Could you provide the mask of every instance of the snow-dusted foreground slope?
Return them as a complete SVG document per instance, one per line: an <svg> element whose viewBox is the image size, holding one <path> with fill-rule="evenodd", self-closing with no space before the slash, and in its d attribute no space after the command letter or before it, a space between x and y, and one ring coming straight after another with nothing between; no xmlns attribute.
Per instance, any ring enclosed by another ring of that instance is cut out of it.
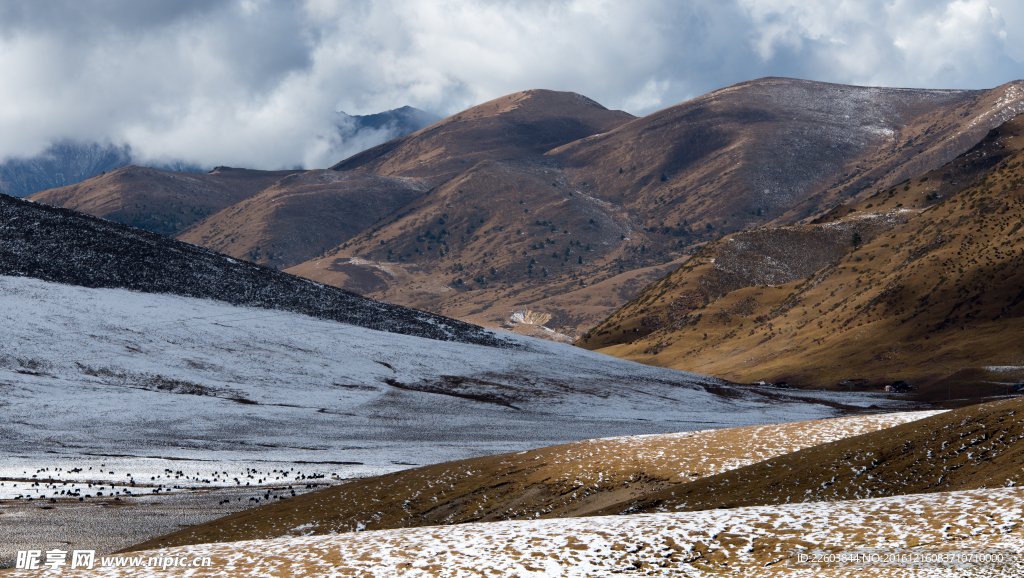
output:
<svg viewBox="0 0 1024 578"><path fill-rule="evenodd" d="M782 403L753 395L731 399L707 393L703 387L720 385L716 379L632 363L560 344L510 335L521 347L495 348L377 331L293 313L236 307L222 302L114 289L90 289L23 278L0 277L0 391L0 409L9 418L0 425L0 449L7 455L0 475L49 476L60 466L62 475L125 481L181 469L191 477L227 485L246 468L224 464L269 461L307 473L326 470L343 476L371 474L415 465L604 436L702 429L812 419L834 415L834 409L804 402ZM201 465L140 458L211 460ZM193 483L178 476L166 486ZM52 467L43 474L29 468ZM865 397L863 405L881 400Z"/></svg>
<svg viewBox="0 0 1024 578"><path fill-rule="evenodd" d="M1015 577L1024 575L1023 489L1006 488L838 502L756 507L684 513L485 523L201 545L132 554L138 561L165 555L190 561L209 556L210 567L188 569L189 576L277 576L444 577L505 576L532 577L640 575L649 576L905 576L938 577L992 576ZM181 567L167 572L150 568L107 568L67 575L126 576L186 575ZM828 555L819 562L801 562L801 556ZM933 557L938 554L960 557L946 563ZM837 554L862 557L835 562Z"/></svg>

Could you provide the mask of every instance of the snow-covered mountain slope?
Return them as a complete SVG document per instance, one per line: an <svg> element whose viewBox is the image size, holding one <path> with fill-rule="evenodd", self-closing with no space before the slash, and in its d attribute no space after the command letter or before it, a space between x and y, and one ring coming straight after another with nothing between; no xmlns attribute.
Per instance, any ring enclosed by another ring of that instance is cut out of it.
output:
<svg viewBox="0 0 1024 578"><path fill-rule="evenodd" d="M19 469L36 458L52 466L60 456L148 456L225 461L260 461L331 463L331 470L346 475L364 473L605 436L680 431L812 419L836 414L828 405L767 397L737 389L728 397L707 392L727 387L720 380L672 370L651 367L532 338L509 336L516 347L498 348L389 333L288 312L234 306L218 301L113 289L91 289L16 277L0 277L0 391L0 411L10 418L0 425L0 451L20 456ZM853 397L845 403L884 404L880 397ZM116 475L122 478L132 465L121 465Z"/></svg>
<svg viewBox="0 0 1024 578"><path fill-rule="evenodd" d="M22 276L88 287L122 288L151 293L165 293L220 300L230 304L296 312L374 329L442 340L505 347L512 344L474 325L444 317L364 298L352 293L246 262L238 261L210 250L142 230L76 212L0 195L0 275Z"/></svg>

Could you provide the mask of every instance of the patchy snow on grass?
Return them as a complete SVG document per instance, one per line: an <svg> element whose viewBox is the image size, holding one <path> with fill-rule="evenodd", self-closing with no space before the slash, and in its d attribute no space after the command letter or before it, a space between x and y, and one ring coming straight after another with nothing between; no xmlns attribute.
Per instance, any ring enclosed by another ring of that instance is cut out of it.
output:
<svg viewBox="0 0 1024 578"><path fill-rule="evenodd" d="M1024 489L990 489L838 502L754 507L685 513L483 523L189 546L137 553L141 556L210 557L211 567L188 569L189 576L269 576L464 577L474 576L567 577L629 575L664 576L957 576L1020 576L1024 571L1024 536L1022 532ZM998 553L1003 562L975 559L947 565L839 562L801 563L799 555L827 554ZM131 576L183 575L182 568L168 572L142 568L106 568L68 575Z"/></svg>

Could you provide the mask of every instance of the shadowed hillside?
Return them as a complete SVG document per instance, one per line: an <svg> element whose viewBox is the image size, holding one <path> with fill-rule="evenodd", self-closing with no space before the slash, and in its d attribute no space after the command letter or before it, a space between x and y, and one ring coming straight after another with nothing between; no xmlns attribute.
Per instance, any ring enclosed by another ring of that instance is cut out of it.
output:
<svg viewBox="0 0 1024 578"><path fill-rule="evenodd" d="M333 171L317 170L288 175L268 186L260 192L213 215L178 235L179 239L279 269L295 265L322 254L328 249L352 237L408 204L425 192L425 187L414 180L379 176L368 173L340 173Z"/></svg>
<svg viewBox="0 0 1024 578"><path fill-rule="evenodd" d="M479 327L455 320L372 300L332 287L322 285L250 263L240 262L218 253L156 234L76 212L0 195L0 275L21 276L91 288L120 288L149 293L163 293L219 300L235 305L284 310L369 328L436 339L502 347L509 345Z"/></svg>

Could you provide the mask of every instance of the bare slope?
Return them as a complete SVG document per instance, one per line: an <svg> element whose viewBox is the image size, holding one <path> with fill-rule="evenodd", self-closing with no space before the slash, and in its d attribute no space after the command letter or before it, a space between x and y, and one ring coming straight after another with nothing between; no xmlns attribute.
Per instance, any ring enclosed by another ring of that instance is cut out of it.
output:
<svg viewBox="0 0 1024 578"><path fill-rule="evenodd" d="M272 538L292 533L315 534L486 521L562 517L587 515L631 496L645 495L666 484L674 486L814 445L901 424L930 414L903 413L669 434L598 439L509 454L484 457L428 466L352 482L199 525L134 546L133 550L201 543Z"/></svg>
<svg viewBox="0 0 1024 578"><path fill-rule="evenodd" d="M649 266L648 251L639 240L632 240L636 225L629 213L589 195L585 189L568 184L557 167L539 161L484 161L419 198L398 214L323 256L288 271L313 279L349 288L374 297L463 318L470 318L489 327L500 327L515 310L550 297L564 295L612 277ZM545 308L545 313L558 315L549 326L570 334L589 326L607 314L606 308L593 313L572 307ZM638 271L632 275L651 278L650 271ZM618 296L609 306L622 301Z"/></svg>
<svg viewBox="0 0 1024 578"><path fill-rule="evenodd" d="M923 398L936 400L1008 393L1024 376L1024 365L1018 345L1004 337L1020 331L1024 309L1021 293L1024 253L1024 185L1021 129L1024 121L1018 117L991 133L981 144L946 166L876 194L859 203L836 208L813 225L777 229L769 228L729 236L708 246L685 265L648 288L580 341L582 346L642 362L709 373L740 381L786 381L796 385L878 388L901 380L909 382Z"/></svg>
<svg viewBox="0 0 1024 578"><path fill-rule="evenodd" d="M209 215L253 196L277 180L300 171L261 171L220 167L209 173L181 173L131 165L103 174L73 185L42 191L29 196L31 200L74 210L163 234L173 236Z"/></svg>
<svg viewBox="0 0 1024 578"><path fill-rule="evenodd" d="M626 500L601 510L604 514L697 510L816 501L835 501L910 494L1016 486L1024 480L1024 445L1018 442L1024 438L1024 399L1018 398L964 408L880 431L822 444L717 475L656 491L637 499Z"/></svg>

